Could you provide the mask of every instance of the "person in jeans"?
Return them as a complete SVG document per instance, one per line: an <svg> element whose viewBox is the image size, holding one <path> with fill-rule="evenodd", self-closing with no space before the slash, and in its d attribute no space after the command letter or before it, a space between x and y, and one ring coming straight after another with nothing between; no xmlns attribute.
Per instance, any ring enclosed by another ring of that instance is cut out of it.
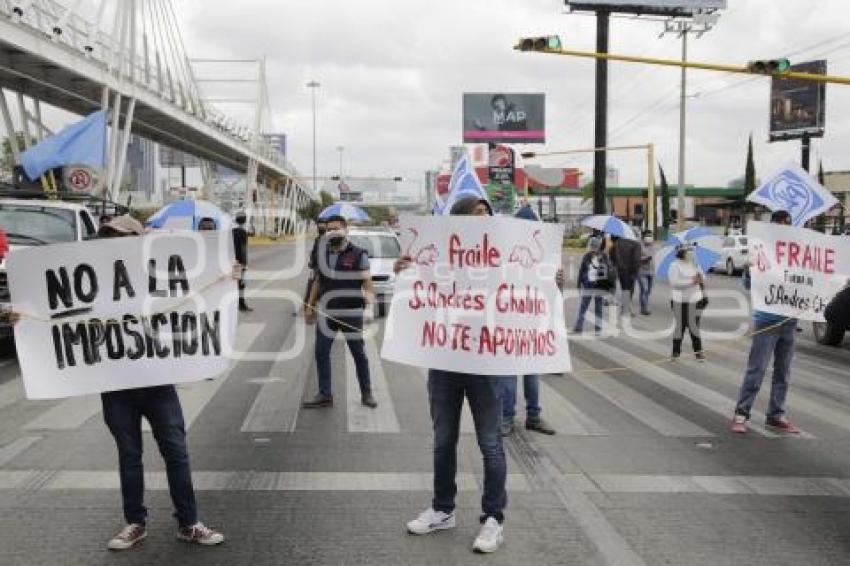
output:
<svg viewBox="0 0 850 566"><path fill-rule="evenodd" d="M592 236L588 241L588 251L583 257L580 265L577 282L580 294L580 303L578 315L573 329L574 333L582 333L587 312L591 302L594 302L594 326L597 336L601 331L601 324L604 317L603 313L604 299L605 295L614 291L616 278L613 272L614 268L607 256L602 250L603 246L603 239L597 236Z"/></svg>
<svg viewBox="0 0 850 566"><path fill-rule="evenodd" d="M754 325L747 367L739 393L731 428L733 432L742 434L747 432L751 409L759 392L766 370L773 356L773 373L769 404L766 416L766 425L778 431L789 433L799 433L799 429L789 421L785 415L785 405L790 379L790 373L795 344L795 335L797 327L797 319L755 310L753 314ZM771 223L787 225L791 225L791 215L786 211L779 210L771 214ZM750 288L751 281L749 269L745 269L743 283L746 289Z"/></svg>
<svg viewBox="0 0 850 566"><path fill-rule="evenodd" d="M641 261L638 276L638 281L640 293L640 313L643 315L650 315L649 302L654 280L655 270L654 260L655 250L653 235L651 230L645 230L642 235L641 248Z"/></svg>
<svg viewBox="0 0 850 566"><path fill-rule="evenodd" d="M541 410L539 399L539 376L535 374L523 375L523 391L526 403L526 414L525 429L548 435L555 435L555 430L540 416ZM503 436L509 436L514 432L516 411L518 376L506 376L502 384L502 417L501 432ZM530 204L525 204L515 214L515 218L536 221L540 221ZM563 271L559 270L556 279L560 288L563 283Z"/></svg>
<svg viewBox="0 0 850 566"><path fill-rule="evenodd" d="M104 421L115 440L118 451L121 492L126 526L107 543L110 550L127 550L147 537L146 526L147 510L144 504L144 476L142 456L142 417L147 420L165 463L169 490L178 524L177 538L183 541L205 545L217 545L224 541L223 535L199 522L186 441L185 423L179 398L173 384L101 393ZM98 237L105 238L141 235L144 231L143 226L129 215L115 217L99 229Z"/></svg>
<svg viewBox="0 0 850 566"><path fill-rule="evenodd" d="M314 408L331 407L333 402L330 352L337 332L342 332L355 363L357 378L361 393L361 403L370 408L378 407L371 391L369 364L362 335L364 313L371 312L374 296L368 256L366 251L352 244L347 238L347 220L340 215L327 218L327 232L317 253L317 270L305 311L305 320L309 324L317 323L315 354L319 391L313 399L302 403L303 408Z"/></svg>
<svg viewBox="0 0 850 566"><path fill-rule="evenodd" d="M675 250L676 258L671 264L668 276L671 296L671 306L674 312L675 324L672 353L671 357L677 360L681 354L681 348L685 330L689 331L694 352L698 361L705 361L705 356L703 351L699 327L702 313L700 305L704 297L704 276L694 262L693 249L687 245L679 245Z"/></svg>
<svg viewBox="0 0 850 566"><path fill-rule="evenodd" d="M473 551L486 553L495 552L503 542L504 510L507 504L506 482L507 472L500 428L502 413L502 377L430 369L428 373L427 389L434 434L434 493L430 508L406 524L408 532L417 535L424 535L439 530L454 528L456 524L455 509L457 461L457 447L460 431L460 421L464 398L469 404L474 422L477 440L484 462L484 482L482 500L481 529L473 544ZM492 209L487 201L473 196L457 199L449 212L453 215L492 216ZM410 264L410 258L404 257L395 264L396 272L403 270Z"/></svg>

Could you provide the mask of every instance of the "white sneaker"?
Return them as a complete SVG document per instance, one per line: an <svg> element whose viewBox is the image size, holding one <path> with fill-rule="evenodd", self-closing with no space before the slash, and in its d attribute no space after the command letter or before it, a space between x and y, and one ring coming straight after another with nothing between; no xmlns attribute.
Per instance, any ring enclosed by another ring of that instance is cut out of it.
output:
<svg viewBox="0 0 850 566"><path fill-rule="evenodd" d="M137 523L132 523L125 526L121 531L108 541L107 548L110 550L126 550L132 547L147 537L145 526Z"/></svg>
<svg viewBox="0 0 850 566"><path fill-rule="evenodd" d="M478 535L473 544L473 551L481 553L492 553L496 551L504 541L503 536L503 528L496 519L490 517L483 525Z"/></svg>
<svg viewBox="0 0 850 566"><path fill-rule="evenodd" d="M451 529L456 526L455 513L447 513L430 508L423 512L415 519L407 523L407 529L409 533L417 535L425 535L437 530Z"/></svg>

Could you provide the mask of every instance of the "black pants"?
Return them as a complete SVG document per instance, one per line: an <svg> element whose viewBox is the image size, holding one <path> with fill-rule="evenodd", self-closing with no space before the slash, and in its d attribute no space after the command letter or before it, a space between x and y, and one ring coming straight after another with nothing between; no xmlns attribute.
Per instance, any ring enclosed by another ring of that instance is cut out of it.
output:
<svg viewBox="0 0 850 566"><path fill-rule="evenodd" d="M697 353L702 353L702 346L699 327L702 311L696 307L696 303L683 303L671 302L676 324L673 340L673 355L676 356L680 355L685 328L689 331L694 352Z"/></svg>

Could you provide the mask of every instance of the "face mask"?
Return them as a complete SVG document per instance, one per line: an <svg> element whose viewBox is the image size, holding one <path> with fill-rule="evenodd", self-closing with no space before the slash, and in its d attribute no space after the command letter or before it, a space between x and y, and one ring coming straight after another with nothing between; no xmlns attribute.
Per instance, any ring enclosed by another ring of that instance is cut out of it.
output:
<svg viewBox="0 0 850 566"><path fill-rule="evenodd" d="M342 243L345 239L346 235L345 231L339 230L333 230L331 231L327 231L326 234L331 244L336 246Z"/></svg>

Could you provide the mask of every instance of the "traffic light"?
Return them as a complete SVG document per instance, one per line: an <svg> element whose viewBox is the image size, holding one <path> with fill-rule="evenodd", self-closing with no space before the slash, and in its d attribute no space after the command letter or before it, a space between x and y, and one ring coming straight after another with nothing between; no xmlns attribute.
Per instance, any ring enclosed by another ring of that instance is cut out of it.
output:
<svg viewBox="0 0 850 566"><path fill-rule="evenodd" d="M788 59L784 58L779 59L763 60L750 61L747 65L747 69L749 73L771 75L777 73L786 73L790 71L791 64Z"/></svg>
<svg viewBox="0 0 850 566"><path fill-rule="evenodd" d="M521 38L515 48L522 51L557 51L561 50L562 46L559 36L540 36L536 37Z"/></svg>

